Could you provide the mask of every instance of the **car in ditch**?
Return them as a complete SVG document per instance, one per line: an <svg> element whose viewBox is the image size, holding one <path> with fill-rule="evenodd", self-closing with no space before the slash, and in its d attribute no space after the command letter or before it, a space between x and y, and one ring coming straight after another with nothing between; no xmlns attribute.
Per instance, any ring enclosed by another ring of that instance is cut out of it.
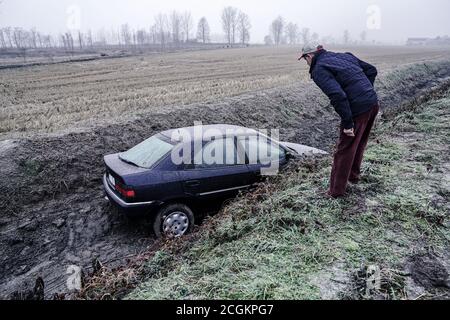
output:
<svg viewBox="0 0 450 320"><path fill-rule="evenodd" d="M290 160L302 155L325 153L320 150L302 145L277 141L258 131L242 127L227 125L209 125L169 130L155 135L125 152L104 156L106 171L103 177L103 184L107 199L128 215L147 214L153 218L153 230L156 236L180 237L190 232L195 222L195 213L204 203L216 203L236 196L239 192L250 188L263 179L264 175L275 174L286 166Z"/></svg>

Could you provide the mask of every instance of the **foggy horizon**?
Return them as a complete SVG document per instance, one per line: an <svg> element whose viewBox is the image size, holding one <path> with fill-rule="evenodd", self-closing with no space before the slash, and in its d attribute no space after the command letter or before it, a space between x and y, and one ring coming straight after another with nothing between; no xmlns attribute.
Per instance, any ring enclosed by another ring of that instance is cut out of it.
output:
<svg viewBox="0 0 450 320"><path fill-rule="evenodd" d="M117 30L122 24L127 24L134 29L142 28L147 29L154 23L155 16L160 13L169 14L175 9L179 12L190 11L193 17L193 35L196 35L198 21L203 16L207 18L211 29L211 34L215 41L224 35L221 23L221 15L224 7L233 6L248 14L252 25L250 43L263 43L265 36L269 34L269 24L280 15L286 23L291 22L296 23L300 29L306 27L319 34L321 38L331 36L339 41L343 36L344 30L348 30L352 40L359 40L361 32L367 32L367 42L380 42L388 44L404 44L409 37L436 37L450 34L450 20L447 15L450 10L450 2L446 0L431 0L427 2L416 0L411 1L403 0L396 1L380 0L344 0L339 2L330 0L293 2L288 0L270 1L246 0L248 1L222 0L208 2L197 0L182 1L180 0L152 1L138 0L98 0L94 1L80 0L63 0L59 1L41 0L31 2L23 0L3 0L0 6L0 27L21 27L27 29L35 28L39 31L55 35L69 30L68 23L74 7L79 13L79 31Z"/></svg>

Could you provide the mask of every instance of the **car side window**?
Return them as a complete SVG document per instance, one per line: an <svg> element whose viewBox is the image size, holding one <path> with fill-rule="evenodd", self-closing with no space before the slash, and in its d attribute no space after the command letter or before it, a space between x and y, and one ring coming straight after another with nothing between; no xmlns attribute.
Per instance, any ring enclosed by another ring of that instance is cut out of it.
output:
<svg viewBox="0 0 450 320"><path fill-rule="evenodd" d="M235 140L233 136L228 138L219 138L207 143L203 146L202 150L197 152L194 157L194 163L193 168L197 169L202 168L215 168L239 165L245 164L245 158L243 159L237 154L237 150L235 144Z"/></svg>
<svg viewBox="0 0 450 320"><path fill-rule="evenodd" d="M249 164L260 164L267 165L273 162L282 160L286 158L286 151L282 148L276 143L269 139L262 136L255 136L257 135L238 139L238 143L239 149L243 148L248 158Z"/></svg>

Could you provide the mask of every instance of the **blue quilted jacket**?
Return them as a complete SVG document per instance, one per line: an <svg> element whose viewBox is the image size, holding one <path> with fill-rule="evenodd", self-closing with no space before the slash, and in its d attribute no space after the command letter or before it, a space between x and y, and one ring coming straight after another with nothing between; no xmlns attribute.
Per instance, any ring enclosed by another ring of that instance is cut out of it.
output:
<svg viewBox="0 0 450 320"><path fill-rule="evenodd" d="M330 99L333 106L342 119L342 126L346 129L350 129L354 127L353 118L369 111L378 103L378 98L374 88L374 84L377 74L377 69L373 66L365 62L360 60L351 53L337 53L321 50L315 55L311 65L310 72L313 80L319 87Z"/></svg>

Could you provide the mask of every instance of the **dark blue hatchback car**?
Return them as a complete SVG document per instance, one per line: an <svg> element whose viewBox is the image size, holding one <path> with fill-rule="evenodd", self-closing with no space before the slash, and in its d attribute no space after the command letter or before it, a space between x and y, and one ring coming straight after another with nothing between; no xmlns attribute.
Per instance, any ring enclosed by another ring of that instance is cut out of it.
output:
<svg viewBox="0 0 450 320"><path fill-rule="evenodd" d="M163 132L152 137L126 152L105 156L106 173L103 178L104 189L109 200L120 208L127 214L150 214L154 218L153 229L157 237L164 235L171 237L183 236L191 230L195 222L194 213L199 206L208 201L218 202L234 196L241 190L247 189L261 180L262 176L275 174L296 156L309 153L324 153L319 150L296 144L279 142L255 130L229 125L213 125L176 129Z"/></svg>

